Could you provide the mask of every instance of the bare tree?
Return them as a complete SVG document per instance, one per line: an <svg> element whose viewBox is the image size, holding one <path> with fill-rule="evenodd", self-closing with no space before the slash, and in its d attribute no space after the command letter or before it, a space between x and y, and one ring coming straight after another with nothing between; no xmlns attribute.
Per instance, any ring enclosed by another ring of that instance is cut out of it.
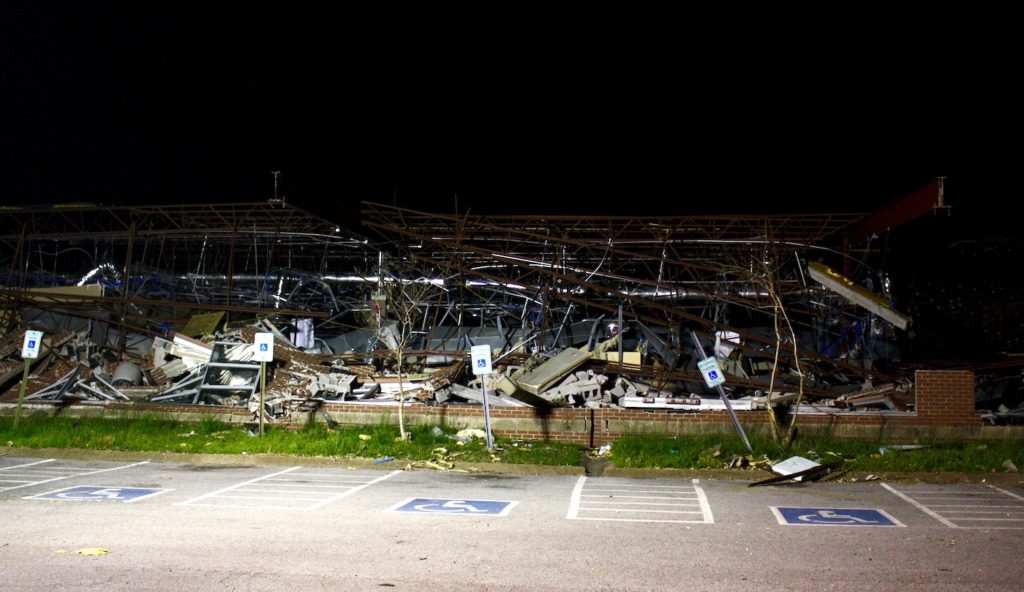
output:
<svg viewBox="0 0 1024 592"><path fill-rule="evenodd" d="M363 323L374 332L379 347L387 351L395 359L399 386L399 403L398 410L400 437L407 441L411 435L405 430L404 407L406 396L403 379L408 350L417 338L416 328L428 296L435 288L431 279L407 261L386 260L382 258L378 272L377 288L370 296L371 307Z"/></svg>
<svg viewBox="0 0 1024 592"><path fill-rule="evenodd" d="M752 254L750 265L746 269L747 277L757 289L759 302L763 293L767 300L766 306L771 312L775 342L774 355L768 392L769 414L774 442L779 443L781 436L781 429L770 403L778 377L780 357L784 341L788 341L792 348L792 365L798 377L798 391L793 414L782 443L785 447L791 443L795 435L797 416L804 393L804 375L799 358L797 336L783 300L782 259L782 249L770 241L765 242L761 252Z"/></svg>
<svg viewBox="0 0 1024 592"><path fill-rule="evenodd" d="M805 377L799 357L797 336L785 302L785 284L783 260L784 251L780 245L769 240L760 248L750 252L746 261L735 255L725 269L731 275L740 277L753 288L756 305L771 316L775 345L768 389L769 419L773 441L788 446L795 436L797 413L803 398ZM779 376L782 351L788 344L792 349L791 364L798 378L798 390L794 413L783 438L783 427L779 423L771 403Z"/></svg>

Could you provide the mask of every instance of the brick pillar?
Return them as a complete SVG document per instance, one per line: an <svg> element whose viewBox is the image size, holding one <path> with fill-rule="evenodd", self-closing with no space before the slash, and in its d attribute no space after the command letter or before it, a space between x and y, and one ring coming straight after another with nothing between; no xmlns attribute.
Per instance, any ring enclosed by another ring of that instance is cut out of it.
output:
<svg viewBox="0 0 1024 592"><path fill-rule="evenodd" d="M959 370L919 370L915 372L916 415L935 425L980 425L981 421L975 412L975 379L973 371Z"/></svg>

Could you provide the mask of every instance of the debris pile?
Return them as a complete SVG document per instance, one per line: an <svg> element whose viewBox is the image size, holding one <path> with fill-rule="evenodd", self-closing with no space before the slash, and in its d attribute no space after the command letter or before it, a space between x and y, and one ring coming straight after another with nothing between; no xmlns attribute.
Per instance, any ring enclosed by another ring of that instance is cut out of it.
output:
<svg viewBox="0 0 1024 592"><path fill-rule="evenodd" d="M258 418L260 384L265 384L264 419L289 421L294 413L314 411L324 402L360 405L398 405L401 397L410 405L482 405L486 391L489 404L498 407L556 407L662 409L693 412L724 409L722 399L703 385L697 367L696 349L667 346L668 340L654 340L659 332L646 326L634 336L615 334L611 340L591 345L596 329L583 342L545 352L516 348L494 349L494 373L479 377L468 372L466 355L449 350L409 350L400 373L392 350L367 341L362 352L332 353L330 347L300 348L272 322L265 318L248 326L192 337L171 331L164 337L138 338L119 357L112 345L95 343L86 330L46 334L42 356L33 365L25 401L64 403L140 402L246 408ZM830 387L823 376L811 377L800 410L850 414L862 411L900 412L914 409L912 384L905 380L874 386L870 380L857 381L838 370L827 377L838 386ZM776 376L772 392L767 390L771 380L759 361L743 355L739 348L716 348L728 355L718 361L728 379L728 395L735 410L758 410L795 404L797 396L793 373ZM24 331L11 332L0 343L0 363L9 399L21 367L17 349ZM263 365L255 360L254 340L257 333L274 334L273 361ZM609 348L623 338L634 364L622 364L608 360Z"/></svg>
<svg viewBox="0 0 1024 592"><path fill-rule="evenodd" d="M10 401L23 367L17 350L26 327L46 333L42 355L31 363L26 401L51 403L196 405L247 409L260 418L285 420L330 402L357 405L481 405L485 400L496 407L551 407L657 409L686 413L725 409L838 414L899 414L915 411L910 372L899 367L912 319L897 309L892 277L870 266L870 249L853 269L849 249L870 245L875 233L894 224L886 212L751 216L608 217L488 216L420 212L366 202L361 223L382 237L376 242L280 200L266 202L133 207L84 204L4 209L0 248L4 256L0 341L0 397ZM978 387L992 423L1015 423L1024 418L1019 376L1016 383ZM902 200L906 222L941 207L944 183L939 178ZM491 348L494 372L475 375L467 352L482 345ZM273 360L260 362L253 348L255 334L273 334Z"/></svg>

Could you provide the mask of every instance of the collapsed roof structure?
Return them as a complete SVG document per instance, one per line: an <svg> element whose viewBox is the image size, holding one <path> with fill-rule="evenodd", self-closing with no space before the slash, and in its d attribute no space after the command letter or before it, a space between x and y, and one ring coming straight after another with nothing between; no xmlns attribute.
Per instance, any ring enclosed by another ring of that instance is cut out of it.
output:
<svg viewBox="0 0 1024 592"><path fill-rule="evenodd" d="M83 205L0 209L4 332L10 336L29 325L55 335L77 335L66 355L80 360L87 343L107 356L91 369L109 385L89 387L114 398L116 363L146 358L140 380L151 386L149 400L188 403L250 405L253 375L238 380L234 396L200 396L204 384L212 394L219 384L206 378L213 364L225 372L252 357L239 349L254 323L275 333L289 354L278 384L282 400L381 394L393 400L393 391L367 386L389 382L387 356L401 348L414 368L396 368L423 379L417 398L429 404L480 399L459 364L472 345L491 345L499 374L490 383L510 405L603 405L687 409L711 405L696 364L712 351L728 377L728 395L759 405L787 405L801 401L847 411L865 407L899 412L912 404L898 370L900 333L913 321L893 306L889 278L870 271L849 250L882 230L945 206L940 178L881 212L786 215L638 217L439 214L365 202L361 222L379 237L373 240L279 200L250 203L136 207ZM155 371L176 358L183 360L170 377ZM207 327L195 323L198 314L223 312ZM395 319L400 298L408 299L407 316Z"/></svg>

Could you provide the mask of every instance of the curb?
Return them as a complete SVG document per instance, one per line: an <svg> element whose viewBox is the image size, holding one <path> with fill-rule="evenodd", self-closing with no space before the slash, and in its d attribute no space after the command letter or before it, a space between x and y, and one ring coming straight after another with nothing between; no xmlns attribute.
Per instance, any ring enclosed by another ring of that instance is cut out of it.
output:
<svg viewBox="0 0 1024 592"><path fill-rule="evenodd" d="M403 469L413 461L400 459L381 464L373 464L373 459L354 457L318 457L275 454L209 454L193 453L122 451L64 448L38 448L4 447L0 449L0 456L43 457L77 460L150 461L197 465L212 465L245 467L265 465L283 466L300 464L306 466L338 467L387 471ZM597 474L588 474L586 467L500 463L466 462L457 464L454 473L460 473L459 469L477 474L589 476L593 477L703 479L729 481L757 481L771 476L766 471L733 469L620 468L609 465ZM893 472L879 473L871 480L932 483L981 483L1024 487L1024 473ZM838 479L825 479L823 483L864 483L869 472L842 473ZM414 469L407 470L427 471L431 469Z"/></svg>
<svg viewBox="0 0 1024 592"><path fill-rule="evenodd" d="M389 471L405 468L412 460L400 459L380 464L373 464L373 459L356 457L319 457L276 454L212 454L151 451L124 451L64 448L39 448L5 447L0 449L0 456L43 457L73 460L102 460L138 462L147 461L200 465L236 466L243 467L266 465L295 465L367 469ZM527 475L582 475L586 473L582 466L564 466L474 462L456 463L456 468L476 473L489 473ZM427 469L409 469L414 470L431 470Z"/></svg>

